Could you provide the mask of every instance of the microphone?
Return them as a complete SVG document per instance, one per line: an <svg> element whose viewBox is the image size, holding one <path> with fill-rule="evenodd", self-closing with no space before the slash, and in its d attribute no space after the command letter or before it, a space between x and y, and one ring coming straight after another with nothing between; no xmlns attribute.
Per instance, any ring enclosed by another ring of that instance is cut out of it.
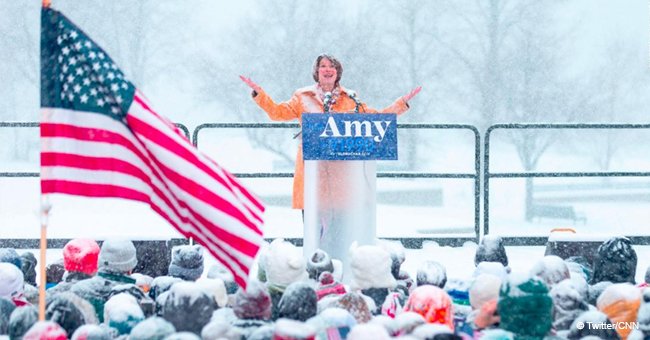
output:
<svg viewBox="0 0 650 340"><path fill-rule="evenodd" d="M361 104L356 95L356 92L351 90L348 90L348 95L355 103L355 113L359 113L359 108Z"/></svg>
<svg viewBox="0 0 650 340"><path fill-rule="evenodd" d="M324 105L324 112L326 113L330 111L331 102L332 98L332 93L330 92L326 92L324 95L324 101L323 99Z"/></svg>

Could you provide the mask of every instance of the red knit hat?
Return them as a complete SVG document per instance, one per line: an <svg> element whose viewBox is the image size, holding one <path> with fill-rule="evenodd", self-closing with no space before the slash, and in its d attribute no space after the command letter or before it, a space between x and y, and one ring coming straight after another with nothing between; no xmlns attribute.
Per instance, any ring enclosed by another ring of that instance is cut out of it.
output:
<svg viewBox="0 0 650 340"><path fill-rule="evenodd" d="M67 272L81 272L89 275L93 275L97 272L98 264L98 257L100 249L98 245L94 240L86 239L74 239L65 244L63 251L64 266Z"/></svg>

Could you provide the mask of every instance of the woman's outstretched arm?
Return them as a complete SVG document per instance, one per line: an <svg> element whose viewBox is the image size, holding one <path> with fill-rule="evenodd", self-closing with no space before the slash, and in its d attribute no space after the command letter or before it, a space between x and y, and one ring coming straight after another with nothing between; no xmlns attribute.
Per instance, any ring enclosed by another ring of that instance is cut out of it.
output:
<svg viewBox="0 0 650 340"><path fill-rule="evenodd" d="M250 87L253 91L252 95L254 100L267 114L271 120L282 121L287 121L299 118L302 111L299 100L295 95L288 101L279 104L274 102L269 95L265 93L263 89L249 78L239 75L240 79Z"/></svg>

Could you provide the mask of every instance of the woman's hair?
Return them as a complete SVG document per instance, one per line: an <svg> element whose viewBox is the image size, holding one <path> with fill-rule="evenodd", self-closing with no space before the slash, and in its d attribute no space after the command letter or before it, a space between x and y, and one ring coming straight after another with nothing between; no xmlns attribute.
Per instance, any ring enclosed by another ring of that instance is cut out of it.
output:
<svg viewBox="0 0 650 340"><path fill-rule="evenodd" d="M320 61L325 58L329 60L333 65L337 72L337 77L335 83L338 86L340 80L342 76L343 70L342 65L339 60L332 56L327 54L322 54L317 57L313 67L313 75L312 73L313 78L317 83L318 81L318 72Z"/></svg>

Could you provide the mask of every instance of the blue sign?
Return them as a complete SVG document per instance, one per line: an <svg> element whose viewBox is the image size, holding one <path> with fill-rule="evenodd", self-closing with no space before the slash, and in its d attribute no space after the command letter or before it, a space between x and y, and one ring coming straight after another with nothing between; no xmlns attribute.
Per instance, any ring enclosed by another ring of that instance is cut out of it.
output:
<svg viewBox="0 0 650 340"><path fill-rule="evenodd" d="M354 114L332 113L303 113L302 118L302 132L303 156L305 160L397 160L397 126L395 114Z"/></svg>

